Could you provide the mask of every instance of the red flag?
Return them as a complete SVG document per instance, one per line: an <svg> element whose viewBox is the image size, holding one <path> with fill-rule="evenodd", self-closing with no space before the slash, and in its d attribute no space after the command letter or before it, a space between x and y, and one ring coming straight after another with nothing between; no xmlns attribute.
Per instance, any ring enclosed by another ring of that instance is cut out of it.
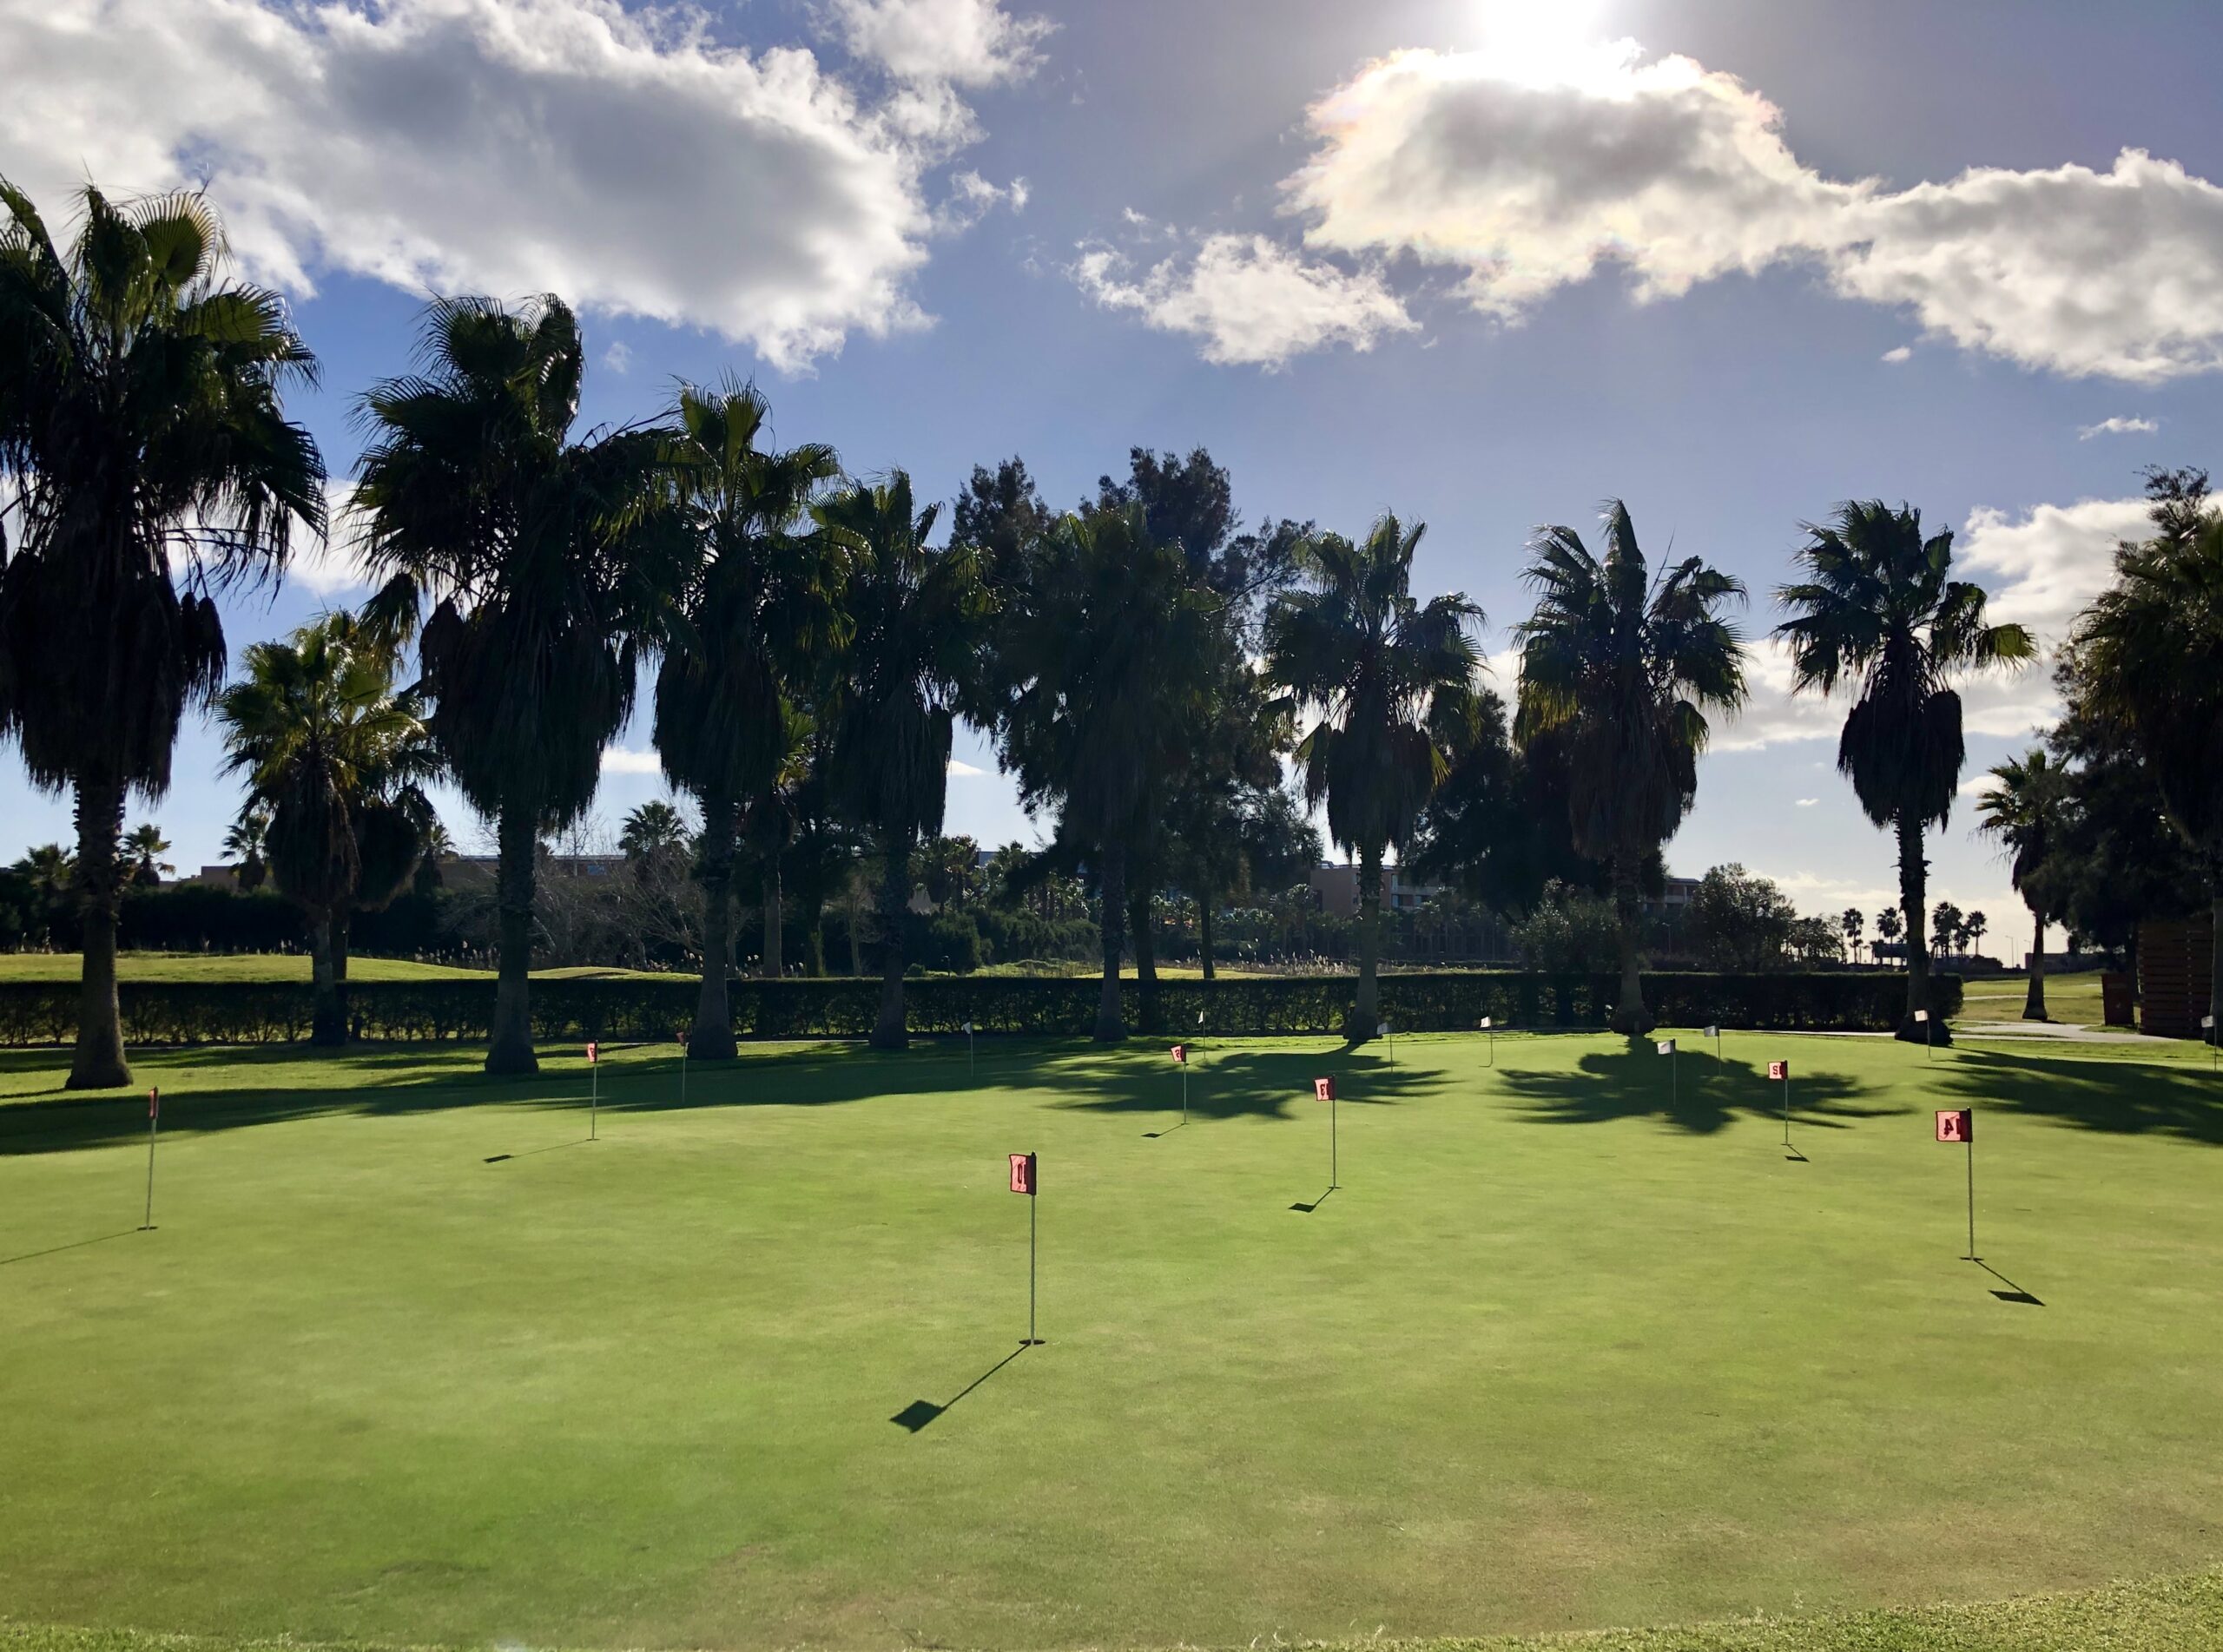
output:
<svg viewBox="0 0 2223 1652"><path fill-rule="evenodd" d="M1971 1109L1940 1110L1936 1113L1936 1140L1941 1142L1971 1142L1973 1136L1973 1113Z"/></svg>
<svg viewBox="0 0 2223 1652"><path fill-rule="evenodd" d="M150 1089L148 1095L148 1116L152 1121L159 1118L159 1087Z"/></svg>
<svg viewBox="0 0 2223 1652"><path fill-rule="evenodd" d="M1177 1044L1171 1048L1171 1056L1177 1064L1185 1064L1187 1053L1185 1045Z"/></svg>
<svg viewBox="0 0 2223 1652"><path fill-rule="evenodd" d="M1321 1101L1334 1101L1336 1095L1334 1078L1330 1076L1321 1076L1315 1079L1315 1098Z"/></svg>
<svg viewBox="0 0 2223 1652"><path fill-rule="evenodd" d="M589 1041L585 1047L585 1058L590 1064L596 1063L597 1057L597 1045L594 1041Z"/></svg>
<svg viewBox="0 0 2223 1652"><path fill-rule="evenodd" d="M1769 1062L1767 1077L1772 1081L1786 1080L1788 1076L1788 1066L1786 1061L1778 1060Z"/></svg>
<svg viewBox="0 0 2223 1652"><path fill-rule="evenodd" d="M1032 1196L1039 1192L1038 1157L1034 1153L1009 1154L1010 1178L1010 1192Z"/></svg>

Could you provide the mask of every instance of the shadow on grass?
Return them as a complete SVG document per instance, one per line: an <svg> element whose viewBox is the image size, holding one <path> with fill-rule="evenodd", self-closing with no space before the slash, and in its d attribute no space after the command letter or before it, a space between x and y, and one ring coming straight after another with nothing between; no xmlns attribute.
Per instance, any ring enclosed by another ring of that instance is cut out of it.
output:
<svg viewBox="0 0 2223 1652"><path fill-rule="evenodd" d="M1580 1056L1573 1071L1501 1070L1502 1085L1528 1107L1528 1122L1591 1124L1651 1118L1692 1134L1714 1134L1740 1120L1779 1121L1783 1107L1782 1085L1765 1077L1765 1065L1690 1050L1686 1059L1659 1056L1652 1041L1641 1039L1619 1050L1593 1051ZM1858 1121L1914 1111L1905 1106L1863 1104L1858 1100L1870 1087L1841 1074L1810 1070L1793 1076L1791 1095L1792 1130L1842 1129Z"/></svg>
<svg viewBox="0 0 2223 1652"><path fill-rule="evenodd" d="M987 1381L1031 1347L1042 1345L1037 1341L1022 1341L1018 1347L992 1366L947 1401L937 1403L922 1399L916 1399L890 1418L891 1422L914 1434L921 1431Z"/></svg>
<svg viewBox="0 0 2223 1652"><path fill-rule="evenodd" d="M1178 1088L1168 1091L1158 1050L1138 1040L1113 1052L1079 1040L1013 1040L980 1054L977 1076L968 1076L963 1041L917 1039L909 1051L887 1054L848 1043L750 1046L732 1063L695 1063L689 1070L683 1102L679 1060L668 1046L605 1046L600 1107L617 1115L776 1105L813 1107L910 1096L926 1101L1019 1089L1067 1091L1065 1105L1159 1116L1179 1112ZM134 1052L139 1084L163 1086L162 1134L178 1136L327 1117L401 1117L504 1105L542 1111L589 1110L590 1076L576 1044L544 1050L540 1073L523 1078L490 1076L477 1070L480 1051L452 1045L367 1046L327 1053L280 1046ZM1296 1116L1296 1103L1310 1103L1312 1077L1333 1072L1356 1103L1411 1092L1422 1079L1323 1038L1318 1053L1219 1053L1191 1078L1191 1116ZM53 1080L46 1088L0 1096L0 1158L82 1149L144 1138L144 1088L89 1096L61 1089L66 1052L0 1051L0 1076L33 1074ZM235 1088L198 1088L214 1068L228 1069Z"/></svg>
<svg viewBox="0 0 2223 1652"><path fill-rule="evenodd" d="M1371 1045L1356 1048L1323 1040L1317 1051L1220 1050L1208 1066L1192 1070L1186 1113L1192 1121L1209 1122L1238 1118L1307 1119L1316 1117L1328 1105L1315 1099L1314 1081L1324 1076L1336 1078L1339 1105L1391 1105L1446 1088L1450 1076L1407 1063L1394 1066ZM1167 1063L1161 1068L1126 1061L1083 1058L1066 1064L1065 1076L1089 1092L1059 1103L1072 1110L1177 1120L1152 1135L1163 1135L1177 1128L1182 1108L1179 1070Z"/></svg>
<svg viewBox="0 0 2223 1652"><path fill-rule="evenodd" d="M2166 1066L2154 1062L2123 1063L1964 1049L1940 1076L1943 1088L1958 1100L2109 1135L2162 1135L2212 1146L2223 1146L2223 1083L2202 1068Z"/></svg>

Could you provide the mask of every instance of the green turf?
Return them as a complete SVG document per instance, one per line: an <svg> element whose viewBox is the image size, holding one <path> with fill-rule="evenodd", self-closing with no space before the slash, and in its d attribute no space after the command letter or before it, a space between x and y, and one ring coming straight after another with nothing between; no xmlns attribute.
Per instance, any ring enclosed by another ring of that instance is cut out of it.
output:
<svg viewBox="0 0 2223 1652"><path fill-rule="evenodd" d="M1965 985L1960 1022L2020 1020L2027 1001L2028 975L2018 972L1970 978ZM2047 983L2047 1010L2051 1020L2098 1026L2103 1022L2101 972L2094 971L2048 977Z"/></svg>
<svg viewBox="0 0 2223 1652"><path fill-rule="evenodd" d="M597 1143L585 1144L585 1073L569 1050L530 1084L478 1079L476 1051L378 1051L322 1063L259 1051L138 1058L167 1100L154 1234L140 1234L144 1106L62 1097L52 1054L0 1056L0 1614L18 1620L253 1636L589 1646L1071 1648L1501 1633L1848 1612L2095 1587L2114 1577L2193 1573L2223 1557L2223 1095L2197 1050L1911 1049L1883 1041L1731 1035L1720 1069L1689 1034L1676 1063L1599 1037L1509 1038L1409 1037L1351 1056L1328 1043L1225 1045L1194 1072L1190 1125L1163 1053L987 1043L970 1087L961 1043L889 1059L848 1049L761 1051L678 1096L669 1058L616 1053ZM2159 1646L2213 1581L2160 1593L2135 1639L1982 1639L1986 1612L1845 1619L1777 1639L1662 1638L1666 1647ZM1006 1152L1042 1153L1042 1347L1025 1351L1026 1204L1004 1191ZM1931 1139L1932 1107L1976 1105L1981 1249L1993 1272L1962 1260L1964 1159ZM1342 1187L1327 1198L1327 1122L1308 1091L1317 1071L1339 1074ZM1782 1053L1794 1063L1794 1159L1757 1066Z"/></svg>

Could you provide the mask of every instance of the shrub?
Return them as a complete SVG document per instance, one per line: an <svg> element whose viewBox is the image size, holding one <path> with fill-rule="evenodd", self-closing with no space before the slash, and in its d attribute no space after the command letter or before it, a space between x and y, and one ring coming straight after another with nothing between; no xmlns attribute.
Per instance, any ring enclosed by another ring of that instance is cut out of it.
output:
<svg viewBox="0 0 2223 1652"><path fill-rule="evenodd" d="M1667 1023L1778 1030L1885 1030L1896 1025L1904 1001L1904 978L1896 974L1837 972L1738 976L1661 973L1646 977L1646 1001ZM1382 1013L1400 1031L1470 1030L1487 1015L1503 1029L1601 1027L1618 984L1612 975L1478 972L1388 975L1382 981ZM306 1037L311 1015L307 983L122 984L119 992L126 1040L139 1044L287 1043ZM1093 977L973 976L909 981L905 990L910 1027L918 1033L957 1033L969 1019L982 1031L1084 1036L1092 1028L1098 984ZM1193 1030L1201 1010L1207 1035L1332 1034L1341 1028L1355 992L1349 976L1164 980L1158 989L1167 1030ZM533 983L532 1012L536 1037L549 1040L663 1041L690 1022L698 989L690 977L663 979L557 978ZM495 997L491 978L351 983L347 1019L356 1038L472 1042L485 1037ZM877 979L735 980L729 991L736 1031L749 1037L858 1037L868 1031L878 1008ZM74 1036L76 989L72 983L0 982L0 1045L60 1043ZM1962 983L1950 975L1935 977L1934 992L1943 1014L1958 1010ZM1131 981L1125 995L1131 1027L1138 998Z"/></svg>

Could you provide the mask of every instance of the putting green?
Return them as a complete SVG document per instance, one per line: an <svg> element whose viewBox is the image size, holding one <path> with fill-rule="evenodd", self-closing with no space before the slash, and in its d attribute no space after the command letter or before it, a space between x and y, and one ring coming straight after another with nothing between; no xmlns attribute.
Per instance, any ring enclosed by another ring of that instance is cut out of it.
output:
<svg viewBox="0 0 2223 1652"><path fill-rule="evenodd" d="M764 1050L679 1084L668 1052L611 1051L596 1142L576 1049L527 1084L482 1081L473 1051L376 1050L321 1062L269 1052L148 1056L141 1076L165 1088L153 1233L142 1233L144 1101L63 1098L52 1052L0 1057L0 1617L218 1635L578 1646L1132 1646L1585 1628L1996 1597L2201 1568L2223 1557L2223 1094L2200 1051L1970 1047L1925 1055L1884 1041L1729 1035L1721 1064L1688 1032L1675 1061L1592 1037L1479 1038L1408 1037L1354 1055L1324 1041L1207 1045L1179 1129L1180 1078L1162 1051L983 1043L973 1081L961 1042L889 1059L852 1050ZM1041 1347L1025 1351L1028 1205L1006 1191L1008 1151L1041 1154ZM1965 1261L1964 1156L1933 1141L1933 1108L1976 1107L1979 1265ZM1328 1195L1329 1129L1311 1078L1336 1075L1342 1187ZM1791 1061L1795 1155L1785 1155L1765 1062Z"/></svg>

